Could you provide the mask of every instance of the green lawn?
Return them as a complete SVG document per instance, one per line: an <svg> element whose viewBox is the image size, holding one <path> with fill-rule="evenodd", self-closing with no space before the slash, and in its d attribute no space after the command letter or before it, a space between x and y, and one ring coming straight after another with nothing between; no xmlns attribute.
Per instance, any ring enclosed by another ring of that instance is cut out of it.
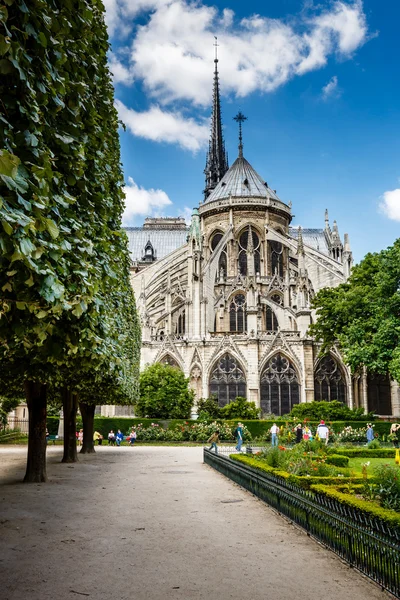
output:
<svg viewBox="0 0 400 600"><path fill-rule="evenodd" d="M349 469L353 470L358 474L362 474L362 465L368 462L370 463L367 469L367 474L372 475L374 467L378 465L385 464L392 465L390 466L395 466L395 458L373 458L357 457L355 458L350 458L349 463Z"/></svg>

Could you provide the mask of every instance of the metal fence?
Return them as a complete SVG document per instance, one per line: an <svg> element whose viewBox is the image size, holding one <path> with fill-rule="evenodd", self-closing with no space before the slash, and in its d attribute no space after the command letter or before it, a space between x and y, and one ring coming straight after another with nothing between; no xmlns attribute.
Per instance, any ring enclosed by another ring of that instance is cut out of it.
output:
<svg viewBox="0 0 400 600"><path fill-rule="evenodd" d="M400 527L389 525L387 522L356 509L345 505L324 495L304 490L273 475L261 473L247 466L222 455L204 449L204 462L208 464L264 501L298 525L305 529L307 533L328 547L351 565L393 594L396 598L400 598Z"/></svg>

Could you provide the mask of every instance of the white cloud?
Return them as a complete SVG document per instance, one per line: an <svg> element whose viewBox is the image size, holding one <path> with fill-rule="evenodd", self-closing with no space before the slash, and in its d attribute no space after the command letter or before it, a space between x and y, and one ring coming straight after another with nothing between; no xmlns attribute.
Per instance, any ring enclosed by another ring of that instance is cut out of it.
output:
<svg viewBox="0 0 400 600"><path fill-rule="evenodd" d="M138 112L125 106L121 101L116 100L115 104L118 111L119 117L133 135L158 142L176 143L183 148L195 152L207 144L209 133L209 128L206 122L199 123L192 118L186 118L181 114L177 112L167 112L162 110L157 106L152 106L148 111Z"/></svg>
<svg viewBox="0 0 400 600"><path fill-rule="evenodd" d="M322 89L322 96L324 100L326 100L331 97L336 97L338 96L340 92L338 86L338 80L337 76L333 76L330 80Z"/></svg>
<svg viewBox="0 0 400 600"><path fill-rule="evenodd" d="M282 85L292 78L324 66L330 56L348 57L367 40L367 24L361 0L345 1L336 0L330 8L308 18L300 17L287 22L258 15L250 16L238 22L233 11L227 8L220 12L214 7L186 0L107 0L110 27L116 31L116 15L123 16L122 28L127 26L139 12L145 10L150 13L146 24L137 27L130 51L128 70L138 79L142 80L146 88L157 101L166 104L178 100L187 100L194 104L206 106L210 103L213 35L218 35L222 93L245 96L255 91L269 92Z"/></svg>
<svg viewBox="0 0 400 600"><path fill-rule="evenodd" d="M396 221L400 221L400 189L394 189L396 190L386 191L383 195L379 207L381 211L390 219Z"/></svg>
<svg viewBox="0 0 400 600"><path fill-rule="evenodd" d="M126 197L125 201L126 205L122 220L123 226L131 226L135 224L136 217L141 216L159 216L163 214L164 208L173 204L167 195L162 189L146 189L137 185L134 180L130 177L127 184L124 189Z"/></svg>
<svg viewBox="0 0 400 600"><path fill-rule="evenodd" d="M110 70L113 76L114 85L115 84L121 83L125 85L130 85L134 82L134 77L132 71L129 67L124 65L116 56L114 53L110 53L108 62Z"/></svg>

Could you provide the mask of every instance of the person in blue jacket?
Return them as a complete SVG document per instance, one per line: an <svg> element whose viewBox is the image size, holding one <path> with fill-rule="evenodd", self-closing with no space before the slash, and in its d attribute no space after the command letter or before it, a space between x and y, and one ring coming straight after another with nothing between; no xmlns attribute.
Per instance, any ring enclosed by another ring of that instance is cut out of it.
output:
<svg viewBox="0 0 400 600"><path fill-rule="evenodd" d="M371 424L367 424L367 432L366 430L367 443L369 443L373 441L374 439L374 432Z"/></svg>
<svg viewBox="0 0 400 600"><path fill-rule="evenodd" d="M117 446L121 446L120 445L124 438L124 436L120 429L118 429L117 433L115 437L116 437L116 442Z"/></svg>

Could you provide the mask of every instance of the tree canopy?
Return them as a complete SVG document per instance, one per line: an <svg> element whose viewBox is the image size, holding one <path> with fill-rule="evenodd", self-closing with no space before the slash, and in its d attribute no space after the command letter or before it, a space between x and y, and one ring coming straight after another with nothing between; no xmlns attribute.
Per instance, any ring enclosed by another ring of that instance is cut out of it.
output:
<svg viewBox="0 0 400 600"><path fill-rule="evenodd" d="M194 399L194 391L189 389L189 379L185 378L184 374L181 370L171 366L156 363L145 368L140 375L140 396L138 401L135 406L135 411L138 416L147 416L151 418L175 419L189 418Z"/></svg>
<svg viewBox="0 0 400 600"><path fill-rule="evenodd" d="M313 306L317 311L317 320L309 329L310 334L322 342L322 352L326 351L335 344L338 344L346 362L354 372L364 366L370 371L383 374L390 373L392 378L400 381L400 240L396 240L392 246L378 253L369 254L354 268L348 281L336 288L322 289L313 299Z"/></svg>

